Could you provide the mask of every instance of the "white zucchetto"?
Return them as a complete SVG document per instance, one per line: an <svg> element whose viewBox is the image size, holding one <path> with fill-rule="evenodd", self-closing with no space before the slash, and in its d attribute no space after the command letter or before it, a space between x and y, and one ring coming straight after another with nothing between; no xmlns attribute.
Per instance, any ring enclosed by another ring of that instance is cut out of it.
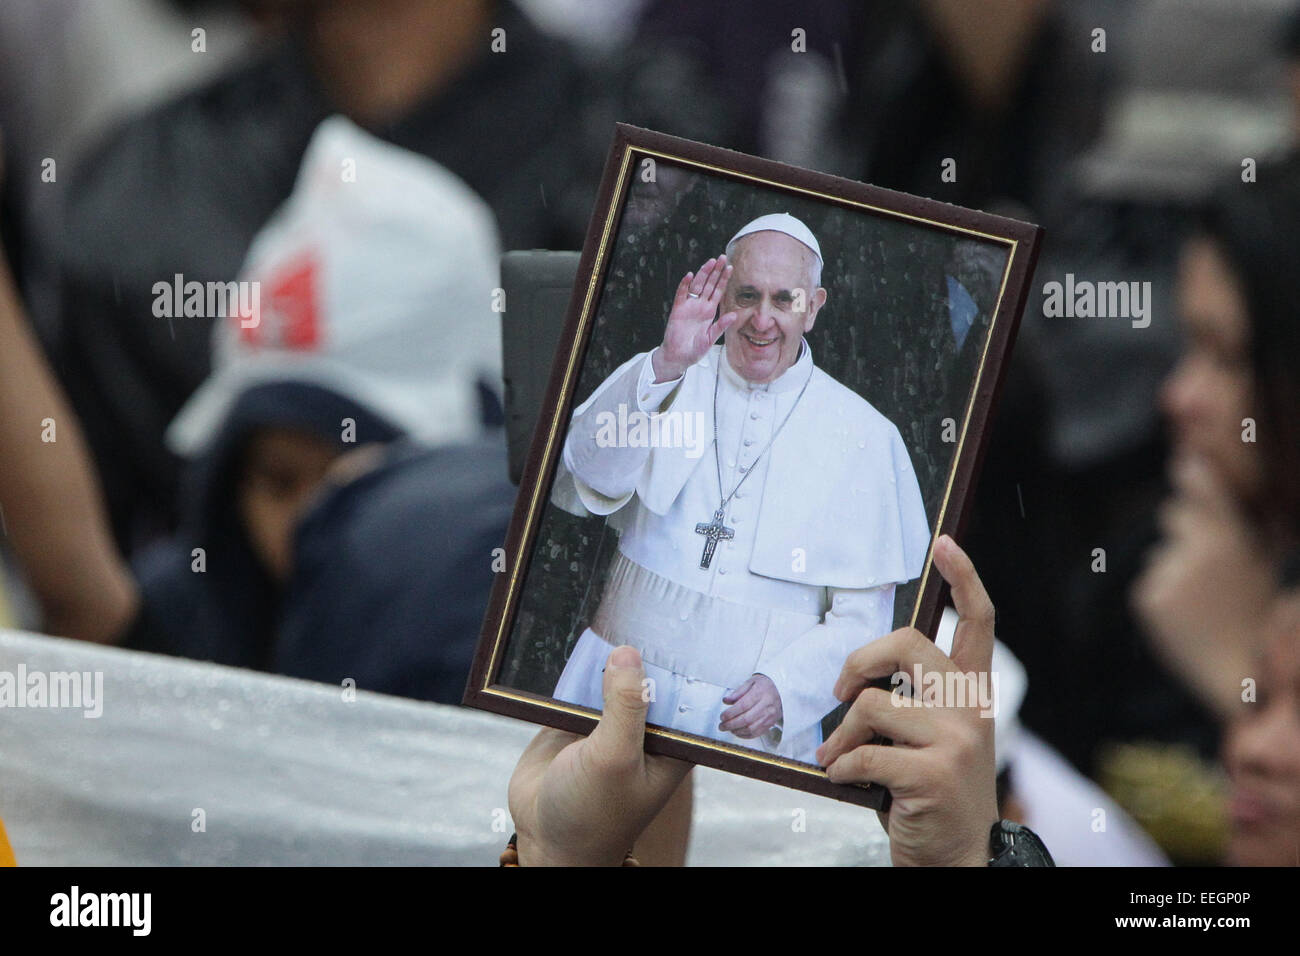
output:
<svg viewBox="0 0 1300 956"><path fill-rule="evenodd" d="M782 233L798 241L810 249L816 257L819 263L823 263L822 255L817 240L811 231L802 221L787 213L774 213L758 217L741 228L727 244L728 253L739 239L756 232L765 231L774 231Z"/></svg>

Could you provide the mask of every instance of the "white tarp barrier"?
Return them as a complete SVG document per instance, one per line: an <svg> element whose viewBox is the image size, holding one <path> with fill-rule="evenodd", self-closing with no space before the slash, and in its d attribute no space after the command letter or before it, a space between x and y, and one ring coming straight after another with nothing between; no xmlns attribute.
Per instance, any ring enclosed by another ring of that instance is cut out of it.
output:
<svg viewBox="0 0 1300 956"><path fill-rule="evenodd" d="M536 727L485 713L357 691L350 703L341 688L29 634L0 631L0 678L20 693L0 707L0 810L20 865L494 865L512 827L506 812L507 779ZM697 865L887 865L889 847L874 814L854 806L699 767L690 862ZM70 702L77 689L90 695Z"/></svg>

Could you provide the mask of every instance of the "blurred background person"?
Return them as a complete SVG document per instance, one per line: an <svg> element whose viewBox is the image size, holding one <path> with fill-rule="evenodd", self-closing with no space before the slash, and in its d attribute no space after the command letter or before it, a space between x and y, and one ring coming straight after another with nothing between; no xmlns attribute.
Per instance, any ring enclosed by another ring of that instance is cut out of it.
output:
<svg viewBox="0 0 1300 956"><path fill-rule="evenodd" d="M433 162L382 142L340 116L323 122L308 147L293 195L256 237L239 280L261 288L258 314L219 316L214 331L214 368L167 430L169 445L190 464L182 488L182 525L170 543L146 549L135 562L145 612L130 642L133 646L338 683L349 676L361 687L447 701L459 699L490 585L492 549L501 545L512 493L501 469L500 319L491 309L499 253L491 211L461 181ZM346 507L328 495L332 475L356 480L355 449L369 447L367 465L389 475L366 475ZM399 490L422 470L434 469L420 499L407 501ZM431 457L380 451L397 440L442 451ZM204 548L205 571L196 575L193 548ZM359 521L370 533L355 541L346 529Z"/></svg>
<svg viewBox="0 0 1300 956"><path fill-rule="evenodd" d="M1268 182L1225 187L1209 206L1199 232L1185 244L1178 301L1188 335L1184 356L1163 387L1162 402L1173 431L1174 490L1162 509L1164 534L1133 594L1149 632L1169 662L1222 718L1233 715L1240 704L1241 679L1263 652L1264 621L1284 564L1300 540L1300 495L1295 478L1300 467L1300 430L1294 425L1300 402L1300 378L1294 367L1300 352L1300 285L1294 263L1300 255L1300 165L1278 168Z"/></svg>
<svg viewBox="0 0 1300 956"><path fill-rule="evenodd" d="M964 541L999 609L998 635L1024 663L1030 679L1021 720L1077 770L1103 783L1159 837L1175 862L1217 859L1225 833L1222 794L1212 780L1222 745L1224 681L1179 651L1213 640L1183 629L1187 617L1253 632L1238 609L1265 599L1286 548L1261 521L1287 513L1285 488L1248 500L1240 436L1196 423L1209 402L1230 421L1262 354L1229 353L1221 290L1250 282L1234 259L1184 244L1215 185L1264 186L1293 154L1300 107L1300 18L1295 0L1246 0L1232 5L1171 0L827 0L811 6L790 0L619 0L598 7L569 0L223 0L208 4L138 0L138 13L108 15L127 50L183 49L185 57L139 56L117 73L82 62L86 41L69 32L52 58L42 44L67 18L30 15L25 29L4 31L6 99L27 104L9 137L23 153L23 202L55 203L63 214L12 215L6 224L43 343L85 423L107 489L117 545L132 555L182 524L181 461L163 439L168 424L207 376L213 359L209 318L166 321L151 314L154 282L234 280L256 234L291 192L308 141L324 117L340 112L374 135L436 159L466 181L492 207L505 248L578 248L614 120L619 120L1044 224L1047 234ZM359 546L389 526L362 503L392 493L415 507L432 472L416 467L356 475L300 521L292 577L351 600L329 570L388 575L391 597L415 560L390 561ZM106 76L162 74L164 60L177 68L111 109L113 131L46 150L39 125L87 129L21 79L26 62L92 86ZM1151 282L1150 325L1136 329L1129 318L1046 317L1037 290L1070 274L1081 280ZM349 523L351 548L331 563L307 546L318 515ZM58 183L37 184L36 157L63 155ZM1170 469L1170 454L1194 441L1207 463ZM1275 362L1292 362L1295 343L1273 337ZM58 0L58 8L88 19L94 3ZM191 30L205 25L209 54L193 53ZM1219 642L1248 657L1247 637ZM99 560L89 534L79 560ZM1270 438L1258 414L1260 459ZM1279 245L1283 274L1297 253ZM1181 411L1179 391L1198 399Z"/></svg>
<svg viewBox="0 0 1300 956"><path fill-rule="evenodd" d="M1226 186L1209 202L1196 235L1184 245L1178 300L1188 336L1184 355L1161 394L1173 430L1172 492L1161 509L1162 534L1131 594L1153 647L1170 668L1230 732L1222 752L1232 787L1204 804L1201 826L1225 845L1228 860L1267 860L1297 864L1294 808L1300 801L1294 773L1295 754L1274 698L1288 695L1287 670L1276 666L1300 628L1300 617L1285 610L1295 605L1296 546L1300 541L1300 500L1295 479L1300 451L1300 429L1295 426L1300 390L1294 362L1300 353L1300 291L1295 264L1300 257L1300 167L1292 161L1270 168L1267 181ZM1147 780L1143 796L1152 828L1168 826L1157 807L1178 800ZM1259 856L1259 829L1272 833L1274 854ZM1282 749L1261 760L1260 740ZM1251 774L1262 775L1265 782L1241 783ZM1241 787L1260 791L1242 797ZM1241 851L1242 839L1255 848Z"/></svg>
<svg viewBox="0 0 1300 956"><path fill-rule="evenodd" d="M1300 866L1300 590L1293 589L1273 606L1260 656L1251 670L1259 674L1259 697L1254 706L1239 708L1227 730L1224 758L1231 785L1229 812L1231 827L1225 861L1238 866Z"/></svg>
<svg viewBox="0 0 1300 956"><path fill-rule="evenodd" d="M44 442L36 410L59 403L49 384L37 384L30 348L12 351L12 392L5 395L7 472L0 502L15 518L10 534L56 633L313 679L446 702L459 701L492 578L492 549L501 544L514 493L506 480L499 397L500 329L491 307L499 254L492 214L466 185L434 162L384 143L339 116L323 123L309 146L294 194L259 235L214 327L216 366L169 429L171 445L187 460L180 529L169 541L144 549L126 572L96 515L93 475L82 476L71 507L46 491L33 494L59 440ZM158 284L153 314L184 322L181 305L212 303L213 287ZM79 439L74 416L56 413L50 422L75 449ZM87 525L98 547L88 557L78 535Z"/></svg>
<svg viewBox="0 0 1300 956"><path fill-rule="evenodd" d="M6 154L11 171L0 193L0 224L11 264L30 307L43 316L52 314L53 263L33 249L36 239L57 234L62 184L72 172L75 161L91 143L129 115L202 84L244 53L254 38L254 24L231 3L209 4L196 0L11 0L0 6L0 129L7 130ZM203 52L195 51L194 29L204 30Z"/></svg>
<svg viewBox="0 0 1300 956"><path fill-rule="evenodd" d="M150 313L153 283L181 274L187 282L233 280L255 234L290 193L307 144L322 119L339 112L381 138L437 161L467 182L493 209L505 248L574 248L580 245L600 156L576 152L583 139L576 132L587 84L569 47L539 31L509 0L234 0L224 4L185 5L183 16L198 30L212 11L242 10L260 30L258 42L210 81L122 122L65 165L57 186L62 214L29 233L26 255L57 269L52 309L34 317L57 373L81 417L103 481L116 539L129 551L176 526L179 463L163 442L164 429L210 369L210 319L161 323ZM207 28L206 46L219 50L229 40L216 25Z"/></svg>

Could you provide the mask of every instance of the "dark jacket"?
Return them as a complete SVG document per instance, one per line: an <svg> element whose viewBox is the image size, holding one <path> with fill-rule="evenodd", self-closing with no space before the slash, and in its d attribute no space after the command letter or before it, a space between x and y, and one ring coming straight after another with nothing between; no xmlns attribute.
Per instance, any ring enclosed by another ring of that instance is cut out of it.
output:
<svg viewBox="0 0 1300 956"><path fill-rule="evenodd" d="M400 431L357 404L314 386L284 383L251 388L236 403L208 451L186 473L182 524L174 538L145 550L133 563L142 594L142 610L125 643L132 648L336 683L351 677L359 689L458 703L492 582L491 551L503 543L515 492L507 479L504 439L496 429L472 444L423 449L400 440ZM284 588L277 587L253 554L237 510L236 483L245 445L255 427L274 425L300 428L338 442L340 419L355 419L357 444L390 442L378 467L350 483L327 491L304 517L295 537L293 573ZM196 570L196 548L202 548L203 570Z"/></svg>

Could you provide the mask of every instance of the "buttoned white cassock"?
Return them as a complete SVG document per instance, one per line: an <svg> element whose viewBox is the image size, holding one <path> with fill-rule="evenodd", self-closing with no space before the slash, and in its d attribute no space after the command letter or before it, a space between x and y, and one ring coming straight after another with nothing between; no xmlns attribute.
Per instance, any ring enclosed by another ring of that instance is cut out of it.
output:
<svg viewBox="0 0 1300 956"><path fill-rule="evenodd" d="M574 414L551 496L554 504L576 515L605 515L620 534L619 549L601 606L575 648L555 691L557 699L601 709L601 670L612 644L629 643L640 648L654 687L649 722L810 763L821 740L821 719L839 703L830 692L849 652L892 630L895 585L919 577L931 536L919 487L898 429L866 401L815 367L806 340L794 365L769 385L750 385L733 370L720 343L679 379L655 385L650 353L639 354L615 370ZM743 739L717 730L725 693L757 672L771 678L781 696L783 722L760 739ZM694 448L610 442L621 412L691 416L703 437ZM709 569L700 568L704 537L695 531L744 477L724 517L735 538L719 543ZM720 496L712 441L715 381L723 490ZM762 452L788 414L790 418L769 450Z"/></svg>

